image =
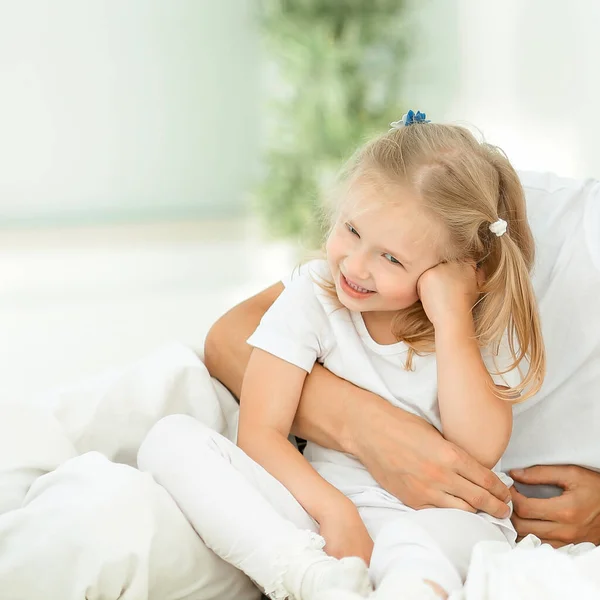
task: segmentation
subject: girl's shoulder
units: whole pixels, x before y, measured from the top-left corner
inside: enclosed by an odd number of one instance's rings
[[[289,277],[282,281],[286,287],[280,296],[281,303],[285,303],[289,312],[300,312],[310,316],[311,320],[329,328],[331,319],[336,317],[341,313],[349,312],[340,303],[327,261],[323,259],[316,259],[296,267]]]
[[[292,284],[299,285],[306,285],[316,279],[320,280],[322,279],[331,282],[331,273],[327,261],[321,258],[317,258],[303,263],[295,267],[288,276],[282,279],[282,283],[287,287]],[[299,281],[305,283],[301,284],[295,283]]]
[[[307,313],[311,313],[315,316],[323,315],[327,305],[328,289],[332,283],[329,269],[326,260],[318,259],[303,264],[295,268],[289,276],[281,281],[286,287],[274,304],[285,305],[287,309]]]
[[[327,305],[329,300],[336,298],[335,286],[332,279],[330,270],[326,260],[322,259],[316,259],[305,263],[295,268],[288,278],[281,280],[284,284],[285,288],[284,292],[298,296],[305,298],[303,299],[313,298],[323,304]]]

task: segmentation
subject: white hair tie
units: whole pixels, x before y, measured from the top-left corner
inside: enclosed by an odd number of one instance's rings
[[[507,222],[502,219],[498,219],[497,221],[489,225],[489,230],[493,233],[498,237],[499,237],[505,234],[507,230]]]

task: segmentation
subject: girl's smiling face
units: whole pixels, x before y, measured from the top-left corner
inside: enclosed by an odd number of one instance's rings
[[[359,179],[355,181],[344,200],[326,244],[327,258],[339,300],[348,310],[360,312],[382,311],[396,311],[409,307],[418,300],[417,282],[422,273],[441,262],[446,233],[442,225],[425,213],[418,197],[408,186],[392,183],[384,185],[369,178],[369,182]]]

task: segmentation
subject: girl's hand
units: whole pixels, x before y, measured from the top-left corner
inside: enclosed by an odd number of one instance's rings
[[[421,274],[417,284],[417,292],[427,316],[435,327],[447,320],[470,314],[473,307],[479,296],[479,288],[484,279],[482,271],[476,268],[475,264],[459,263],[441,263]]]
[[[320,518],[320,534],[324,537],[326,544],[324,549],[327,554],[338,559],[343,557],[356,556],[361,558],[369,565],[373,548],[373,542],[354,504],[349,501],[334,506]]]

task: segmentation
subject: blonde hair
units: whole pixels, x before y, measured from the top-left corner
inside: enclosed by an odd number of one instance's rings
[[[497,389],[496,394],[503,399],[522,401],[532,396],[540,389],[545,375],[546,361],[537,306],[529,274],[534,262],[534,240],[527,220],[524,193],[518,177],[506,156],[499,148],[478,140],[465,127],[433,123],[416,123],[409,126],[391,130],[362,146],[346,164],[340,176],[338,193],[344,191],[359,178],[374,174],[388,182],[408,183],[416,191],[428,213],[445,225],[450,241],[445,261],[472,261],[482,268],[486,278],[480,298],[473,310],[476,333],[480,346],[490,347],[496,356],[505,333],[513,363],[502,374],[520,366],[524,358],[530,367],[519,385],[511,389]],[[409,346],[406,368],[411,369],[414,355],[434,352],[434,329],[419,301],[410,307],[397,312],[392,328],[397,338]],[[334,225],[343,201],[337,193],[325,214],[330,228]],[[498,238],[488,227],[499,219],[506,220],[508,231]]]

